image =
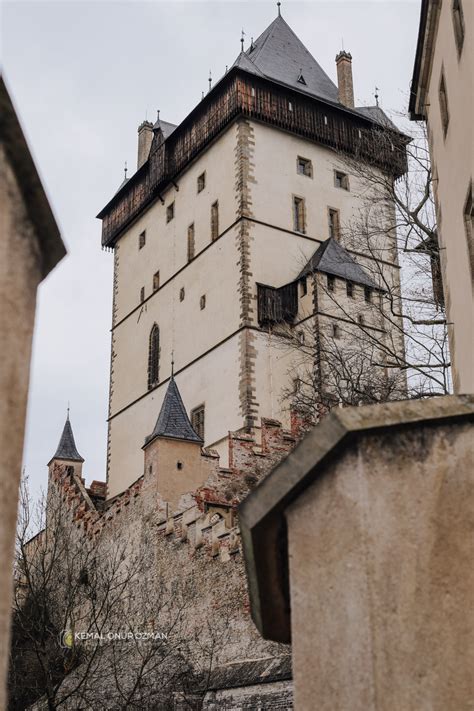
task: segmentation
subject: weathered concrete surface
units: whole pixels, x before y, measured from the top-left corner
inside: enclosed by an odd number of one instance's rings
[[[39,283],[65,253],[60,236],[2,78],[0,77],[0,338],[1,349],[0,372],[0,569],[3,573],[0,577],[0,708],[5,708],[4,686],[8,657],[11,602],[12,569],[18,494],[22,457],[29,378],[30,356],[35,314],[36,292]]]
[[[361,433],[287,509],[295,709],[299,711],[398,711],[439,711],[468,709],[473,697],[474,639],[473,601],[474,583],[473,560],[473,425],[466,420],[434,424],[415,423],[407,430]]]

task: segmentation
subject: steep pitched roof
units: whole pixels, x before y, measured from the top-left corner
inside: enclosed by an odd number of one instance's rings
[[[329,238],[320,245],[298,276],[299,279],[315,271],[321,272],[335,276],[373,288],[378,288],[376,284],[372,279],[353,258],[346,249],[333,238]]]
[[[389,118],[382,109],[378,106],[362,106],[360,107],[356,107],[354,110],[358,112],[384,127],[399,132],[401,131],[398,128]]]
[[[83,462],[84,460],[78,452],[76,446],[70,421],[68,414],[63,430],[57,449],[55,453],[50,461],[56,459],[74,461]]]
[[[188,416],[179,391],[173,376],[171,376],[161,409],[153,431],[145,440],[145,446],[158,437],[170,438],[190,441],[202,443],[202,439],[197,435],[192,426]]]
[[[250,72],[261,75],[278,82],[297,89],[313,96],[322,98],[334,102],[338,102],[338,89],[293,31],[280,15],[274,20],[245,53],[241,53],[234,64]],[[304,82],[300,81],[303,76]]]
[[[176,128],[177,126],[168,122],[162,120],[158,118],[153,127],[153,131],[161,129],[164,139],[166,140]]]

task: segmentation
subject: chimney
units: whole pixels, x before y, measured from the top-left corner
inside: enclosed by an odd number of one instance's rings
[[[353,78],[352,75],[352,55],[342,49],[336,57],[338,84],[338,91],[339,101],[347,107],[354,108]]]
[[[153,124],[148,121],[144,121],[138,128],[138,147],[137,170],[145,163],[148,158],[153,137]]]

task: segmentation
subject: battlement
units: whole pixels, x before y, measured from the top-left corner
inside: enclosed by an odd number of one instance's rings
[[[202,448],[199,455],[206,466],[207,477],[197,489],[182,494],[176,506],[172,507],[162,496],[156,484],[161,472],[151,472],[147,467],[145,473],[123,492],[108,501],[105,497],[106,483],[94,480],[87,489],[80,472],[76,472],[74,466],[57,461],[50,468],[49,496],[56,492],[70,513],[71,525],[76,526],[79,532],[90,540],[97,540],[98,536],[117,535],[117,527],[125,528],[152,515],[159,540],[187,543],[193,551],[226,562],[240,552],[240,535],[238,527],[237,507],[248,494],[296,444],[302,429],[296,419],[294,432],[286,431],[278,421],[264,418],[256,434],[228,433],[229,467],[221,468],[218,452]]]

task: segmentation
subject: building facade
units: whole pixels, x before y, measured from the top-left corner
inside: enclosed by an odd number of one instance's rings
[[[158,119],[154,127],[145,121],[139,128],[138,167],[98,216],[103,220],[103,247],[113,249],[115,259],[108,448],[108,486],[111,497],[124,489],[142,473],[140,447],[154,425],[174,365],[175,376],[195,429],[205,442],[227,457],[225,442],[229,431],[254,432],[260,417],[275,417],[289,427],[291,408],[283,396],[296,373],[291,354],[275,345],[275,332],[259,311],[259,290],[263,285],[277,290],[288,284],[291,307],[284,319],[292,326],[307,315],[297,288],[298,276],[322,243],[329,238],[340,240],[345,226],[361,205],[361,187],[350,173],[343,156],[370,156],[377,169],[389,171],[396,177],[406,168],[398,153],[374,156],[374,133],[390,129],[394,143],[400,136],[378,107],[354,108],[350,54],[343,52],[337,56],[338,89],[279,15],[256,41],[238,56],[236,62],[178,127]],[[395,247],[387,261],[391,282],[398,283],[398,265]],[[350,256],[370,270],[369,257],[352,248]]]
[[[473,295],[474,265],[472,187],[474,158],[473,151],[473,22],[473,3],[468,0],[422,0],[420,25],[410,100],[410,115],[412,120],[423,120],[427,122],[429,145],[433,171],[439,240],[452,362],[454,388],[457,393],[474,393],[474,363],[472,355],[474,342],[474,299]]]

